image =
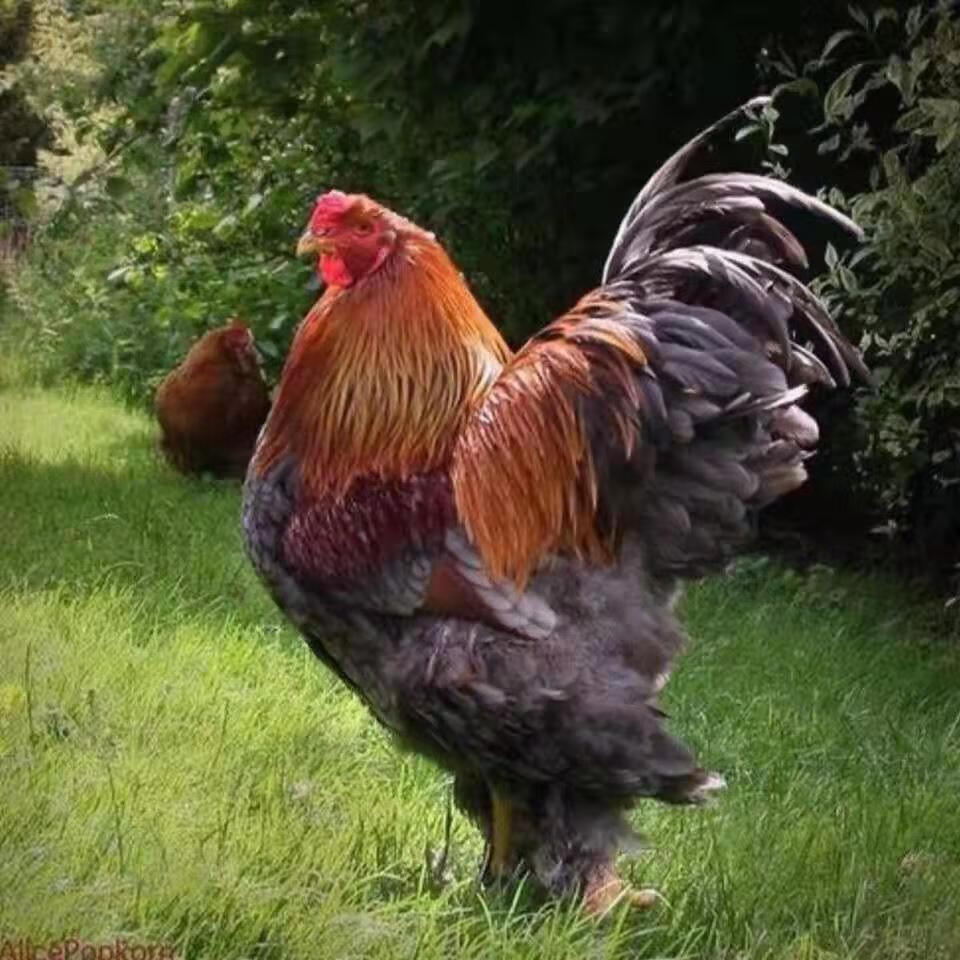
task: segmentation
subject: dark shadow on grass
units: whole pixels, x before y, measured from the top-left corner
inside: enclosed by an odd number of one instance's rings
[[[149,608],[175,607],[182,613],[230,614],[243,623],[281,622],[253,573],[244,554],[240,526],[240,487],[237,482],[179,476],[164,463],[146,433],[110,442],[96,462],[76,457],[49,463],[11,448],[0,449],[0,519],[5,547],[0,565],[0,581],[21,591],[59,589],[69,596],[85,596],[109,584],[136,588],[139,601]]]

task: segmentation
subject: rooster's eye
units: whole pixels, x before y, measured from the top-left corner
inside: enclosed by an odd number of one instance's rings
[[[366,222],[364,223],[359,223],[356,228],[356,232],[362,235],[367,235],[371,233],[373,229],[373,224]]]

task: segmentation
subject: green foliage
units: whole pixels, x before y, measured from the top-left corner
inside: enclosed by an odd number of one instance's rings
[[[53,143],[52,133],[47,123],[33,110],[25,96],[23,89],[16,85],[6,89],[0,89],[0,128],[3,132],[3,138],[0,142],[0,166],[32,166],[36,164],[38,150],[49,147]],[[0,191],[4,187],[0,183]]]
[[[21,59],[28,50],[33,5],[31,0],[0,0],[0,67]]]
[[[38,150],[52,146],[53,136],[48,123],[33,108],[23,87],[9,69],[10,65],[26,57],[30,46],[33,6],[30,0],[0,0],[0,208],[6,215],[11,208],[24,215],[32,212],[33,194],[29,183],[10,174],[4,167],[31,167],[36,163]],[[0,244],[6,243],[9,224],[0,222]]]
[[[902,13],[884,9],[871,18],[855,10],[855,25],[830,37],[821,56],[786,81],[782,89],[804,92],[822,90],[823,121],[816,129],[819,153],[830,161],[831,182],[846,181],[848,188],[828,190],[829,200],[848,209],[866,231],[866,242],[854,251],[827,250],[827,271],[818,288],[843,327],[860,338],[877,381],[877,389],[858,393],[855,406],[856,433],[837,436],[830,453],[849,490],[890,531],[907,532],[922,546],[954,556],[960,525],[960,205],[960,24],[949,5],[934,10],[918,6]]]
[[[106,159],[74,181],[52,222],[39,232],[30,256],[12,279],[13,319],[7,325],[7,339],[29,355],[45,383],[70,376],[113,383],[133,402],[148,401],[157,383],[202,331],[236,314],[253,328],[270,375],[276,375],[295,326],[317,294],[309,265],[296,263],[291,252],[314,194],[317,168],[330,180],[347,181],[344,139],[356,140],[336,114],[338,101],[323,96],[314,111],[289,118],[282,110],[258,112],[235,87],[233,74],[224,68],[200,95],[189,84],[165,98],[154,92],[153,75],[170,40],[160,15],[118,3],[112,29],[91,35],[88,52],[105,65],[91,81],[80,78],[59,103],[74,119],[77,139],[96,142]],[[97,114],[96,104],[129,101],[130,109]],[[320,147],[304,134],[307,125],[324,130]]]
[[[252,325],[271,372],[276,373],[290,331],[310,301],[305,285],[310,270],[287,257],[272,256],[255,242],[263,235],[255,206],[227,226],[215,204],[198,201],[169,207],[154,183],[142,176],[105,179],[103,189],[84,191],[34,245],[28,262],[22,265],[11,282],[11,292],[19,317],[9,325],[7,340],[29,356],[45,383],[71,376],[114,384],[132,402],[148,400],[159,381],[202,332],[235,314]]]
[[[754,92],[754,55],[769,30],[792,30],[805,20],[795,11],[749,0],[717,18],[710,2],[596,4],[582,0],[524,4],[452,0],[431,3],[401,0],[372,5],[343,0],[314,6],[291,0],[238,0],[230,5],[196,0],[181,3],[154,46],[165,58],[157,69],[154,93],[159,100],[188,92],[194,105],[184,120],[188,139],[208,108],[256,110],[289,120],[289,128],[313,145],[327,144],[332,130],[339,131],[340,170],[307,165],[300,185],[308,188],[333,183],[365,190],[433,228],[451,248],[488,309],[514,338],[520,338],[594,284],[617,221],[643,179],[671,146]],[[823,30],[833,21],[832,3],[822,2]],[[330,101],[338,101],[331,126]]]
[[[100,65],[94,77],[32,77],[33,85],[67,115],[80,142],[97,144],[105,160],[77,181],[18,282],[20,344],[41,350],[48,376],[71,373],[120,381],[129,396],[143,398],[199,329],[237,313],[249,322],[274,363],[285,353],[293,327],[310,302],[307,268],[291,263],[291,249],[317,192],[332,186],[367,192],[439,233],[494,319],[517,341],[595,284],[618,219],[644,178],[675,144],[755,91],[754,55],[768,31],[809,31],[808,14],[751,0],[718,17],[708,1],[596,4],[582,0],[522,5],[471,0],[306,3],[296,0],[191,0],[146,4],[123,0],[76,0],[70,6],[90,37],[84,53]],[[820,32],[837,20],[832,0],[818,0]],[[33,338],[40,316],[46,333]]]

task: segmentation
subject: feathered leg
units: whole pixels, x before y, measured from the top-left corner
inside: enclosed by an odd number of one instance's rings
[[[617,903],[625,901],[637,907],[652,907],[659,899],[657,892],[650,889],[633,889],[618,875],[614,863],[619,850],[637,846],[639,839],[625,819],[623,805],[553,787],[542,796],[531,821],[531,836],[537,838],[528,855],[533,870],[546,889],[557,896],[572,895],[580,898],[585,910],[595,916],[601,916]]]
[[[581,896],[586,911],[596,916],[604,915],[617,902],[626,902],[636,907],[649,908],[661,899],[657,891],[647,888],[633,888],[618,875],[614,863],[619,850],[636,848],[639,839],[625,818],[625,806],[590,795],[556,787],[548,791],[531,822],[531,835],[537,836],[536,845],[527,853],[534,871],[545,887],[558,895],[573,894]],[[660,801],[676,804],[700,804],[708,801],[713,793],[724,788],[723,777],[698,769],[693,774],[665,780],[657,797]]]
[[[622,898],[632,905],[641,908],[653,907],[659,899],[657,891],[650,888],[634,889],[621,879],[611,862],[597,864],[586,876],[583,882],[582,896],[585,909],[594,916],[601,916]]]
[[[486,882],[502,879],[520,868],[530,868],[545,888],[560,896],[571,893],[581,897],[585,909],[594,916],[602,916],[618,901],[624,900],[638,907],[652,907],[660,897],[655,890],[633,889],[620,878],[613,865],[618,846],[630,840],[631,829],[622,821],[620,809],[590,803],[582,810],[579,802],[565,803],[556,791],[530,796],[518,802],[479,778],[459,774],[455,781],[454,795],[457,805],[478,827],[486,842],[481,878]]]

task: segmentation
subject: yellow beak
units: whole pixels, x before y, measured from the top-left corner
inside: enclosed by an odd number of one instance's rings
[[[301,235],[298,241],[296,249],[296,256],[301,257],[331,250],[331,245],[330,241],[323,237],[318,235],[309,228]]]

